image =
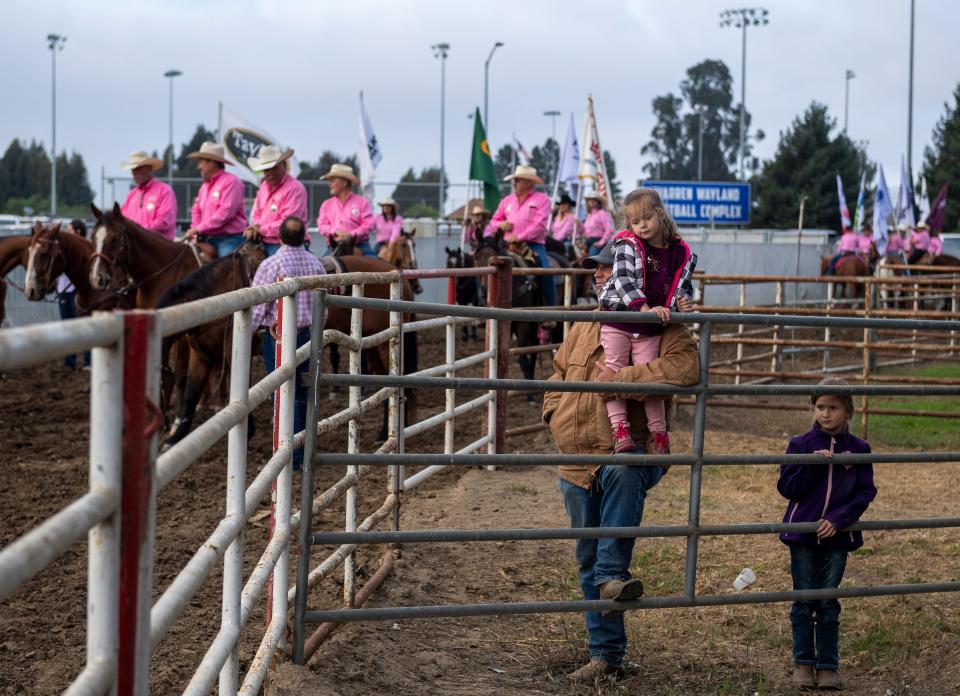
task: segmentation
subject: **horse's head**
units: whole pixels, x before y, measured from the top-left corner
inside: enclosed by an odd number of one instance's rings
[[[266,251],[261,241],[246,241],[234,252],[242,259],[247,272],[251,280],[260,264],[266,257]]]
[[[410,232],[402,232],[400,237],[396,239],[393,243],[395,247],[393,251],[393,265],[402,270],[412,270],[417,268],[416,244],[414,239],[415,229]],[[420,294],[424,291],[418,279],[412,279],[410,282],[411,286],[416,294]]]
[[[121,212],[119,204],[115,203],[112,211],[101,212],[95,205],[91,204],[91,209],[96,219],[91,235],[94,246],[94,252],[91,258],[90,283],[95,289],[105,289],[110,285],[114,270],[121,262],[120,257],[125,248],[126,228],[125,219]]]
[[[452,249],[448,247],[445,247],[445,251],[447,256],[446,268],[460,268],[464,267],[463,251],[458,247]]]
[[[59,223],[46,228],[38,221],[33,230],[30,244],[27,251],[27,260],[24,292],[29,300],[39,300],[54,289],[55,279],[65,270],[65,263],[60,246],[60,227]]]

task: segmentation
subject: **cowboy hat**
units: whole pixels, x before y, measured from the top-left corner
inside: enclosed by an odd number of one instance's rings
[[[470,214],[473,215],[483,214],[484,215],[490,215],[490,211],[483,207],[479,205],[474,205],[470,210]]]
[[[904,232],[908,229],[906,224],[902,223],[901,223],[897,225],[896,229],[900,232]]]
[[[925,221],[921,221],[916,225],[916,229],[920,230],[923,229],[929,229],[929,224]]]
[[[129,160],[120,164],[122,169],[132,170],[142,166],[151,166],[154,171],[164,166],[164,162],[160,159],[149,155],[143,151],[135,151],[130,154]]]
[[[185,156],[189,159],[203,159],[221,163],[227,165],[233,165],[230,161],[225,158],[223,147],[213,142],[203,142],[198,151],[192,152]]]
[[[514,173],[505,177],[503,181],[509,181],[515,179],[525,179],[533,181],[538,184],[544,184],[543,179],[538,176],[537,171],[534,167],[523,165],[517,165]]]
[[[327,174],[320,177],[321,179],[326,180],[334,178],[340,178],[345,179],[355,184],[359,183],[359,178],[355,175],[351,166],[344,164],[336,163],[331,166]]]
[[[377,204],[382,207],[385,206],[392,206],[396,209],[398,206],[394,199],[388,197]]]
[[[593,199],[605,203],[606,201],[606,197],[598,191],[593,191],[585,194],[584,197],[585,200],[589,199]]]
[[[563,193],[555,202],[556,206],[557,205],[567,204],[571,206],[575,206],[576,204],[574,200],[566,193]]]
[[[278,164],[287,160],[294,155],[294,150],[289,148],[281,152],[279,147],[275,145],[268,145],[260,148],[257,157],[250,157],[247,161],[250,168],[254,171],[265,171],[271,169]]]

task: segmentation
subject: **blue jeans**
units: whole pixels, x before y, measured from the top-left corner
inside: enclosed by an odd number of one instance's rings
[[[306,422],[306,414],[308,395],[308,387],[306,383],[306,375],[309,371],[309,359],[300,364],[297,368],[294,411],[294,434],[304,430]],[[276,341],[269,332],[265,330],[263,340],[263,353],[265,368],[268,373],[273,371],[276,367],[275,355]],[[305,327],[298,330],[297,335],[297,344],[298,348],[310,340],[310,327]],[[299,470],[302,465],[304,453],[302,448],[297,448],[293,453],[293,470]]]
[[[76,292],[58,293],[58,307],[60,316],[62,320],[76,319],[79,315],[76,303]],[[65,367],[75,370],[77,367],[77,354],[70,354],[63,358]],[[91,363],[91,354],[89,350],[83,353],[84,365],[89,367]]]
[[[543,302],[545,306],[556,306],[556,277],[552,276],[539,276],[538,280],[543,298]],[[540,268],[551,268],[551,263],[544,244],[528,242],[528,246],[536,254]]]
[[[840,604],[837,598],[811,601],[798,601],[793,603],[791,611],[794,662],[799,665],[812,665],[819,669],[837,670],[839,666],[839,655],[838,651],[839,633]],[[789,545],[791,553],[791,569],[794,590],[837,588],[843,576],[847,558],[847,550],[818,545],[793,543]]]
[[[359,249],[364,256],[377,258],[377,256],[370,244],[369,240],[364,240],[362,241],[355,242],[355,248]]]
[[[607,465],[600,469],[591,489],[587,490],[561,479],[560,488],[572,528],[637,526],[641,524],[646,494],[664,475],[663,467]],[[576,542],[576,557],[579,568],[579,577],[585,600],[599,600],[599,586],[610,580],[625,580],[630,578],[629,569],[635,538],[622,539],[581,539]],[[614,667],[622,668],[627,642],[622,612],[603,618],[600,612],[586,612],[585,616],[589,637],[588,645],[591,659],[599,659]]]
[[[218,257],[224,257],[234,252],[244,241],[244,237],[241,233],[234,235],[223,235],[207,237],[206,241],[217,249]]]

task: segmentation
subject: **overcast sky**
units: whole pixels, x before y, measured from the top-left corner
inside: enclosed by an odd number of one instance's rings
[[[384,156],[377,179],[396,180],[410,165],[419,168],[439,163],[440,66],[429,47],[438,41],[452,44],[447,65],[446,166],[451,181],[466,180],[472,130],[467,114],[483,102],[483,63],[495,40],[505,44],[491,61],[489,141],[497,149],[515,133],[528,149],[550,136],[549,108],[562,111],[556,134],[561,141],[571,110],[581,131],[587,93],[594,95],[601,143],[613,154],[626,187],[643,176],[640,149],[653,127],[651,99],[678,88],[687,68],[707,58],[724,60],[733,73],[737,101],[740,89],[740,31],[718,27],[718,12],[734,5],[706,0],[460,1],[172,0],[149,3],[121,1],[4,0],[0,28],[0,94],[4,94],[0,130],[0,149],[16,137],[50,142],[50,55],[44,37],[54,31],[69,38],[58,58],[58,149],[78,150],[87,162],[93,187],[99,191],[100,170],[120,175],[119,163],[134,149],[162,150],[168,139],[168,88],[163,73],[172,67],[184,71],[175,84],[174,138],[178,149],[200,122],[215,129],[218,101],[295,149],[300,159],[314,159],[325,149],[352,154],[357,142],[357,92],[362,89]],[[891,187],[897,186],[900,155],[906,151],[910,0],[767,0],[771,24],[748,30],[746,105],[768,137],[756,150],[759,157],[771,157],[781,133],[814,99],[826,103],[842,129],[845,69],[851,68],[849,134],[868,143],[869,157],[882,163]],[[917,0],[913,162],[918,169],[933,128],[960,77],[956,48],[960,4],[949,0]]]

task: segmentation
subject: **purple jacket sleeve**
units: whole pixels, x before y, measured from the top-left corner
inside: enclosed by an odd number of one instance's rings
[[[781,464],[780,469],[780,475],[777,485],[778,492],[785,498],[789,500],[799,500],[815,488],[819,478],[817,465],[801,464]],[[791,439],[785,454],[808,454],[799,450]]]
[[[873,473],[872,464],[855,465],[857,475],[856,482],[856,487],[849,501],[843,505],[831,510],[826,513],[825,517],[839,529],[843,529],[857,522],[877,495],[877,490],[873,482]]]

